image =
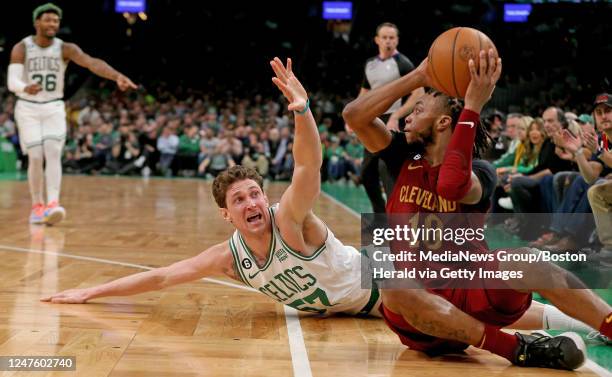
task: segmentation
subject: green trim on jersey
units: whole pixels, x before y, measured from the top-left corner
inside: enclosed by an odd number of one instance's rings
[[[368,302],[358,314],[357,312],[357,316],[366,316],[375,308],[375,304],[376,304],[380,296],[380,292],[378,288],[376,283],[373,280],[372,283],[371,294]]]
[[[239,256],[233,241],[233,237],[229,239],[230,250],[231,250],[233,256],[234,262],[244,283],[248,284],[250,287],[254,288],[250,283],[246,277],[242,269],[241,262],[240,264]]]
[[[288,245],[284,240],[280,234],[280,229],[279,232],[279,238],[283,248],[291,254],[299,259],[306,261],[311,261],[315,259],[320,253],[326,249],[326,245],[325,241],[311,256],[306,256],[302,255],[299,251],[295,250]],[[270,212],[272,217],[272,221],[275,225],[275,218],[274,213],[270,207]]]
[[[274,234],[271,235],[270,246],[269,244],[267,260],[261,268],[257,263],[257,261],[252,252],[242,237],[240,233],[238,233],[238,237],[240,242],[248,256],[253,260],[253,263],[259,270],[261,272],[265,271],[271,264],[273,257],[274,250],[276,245]]]

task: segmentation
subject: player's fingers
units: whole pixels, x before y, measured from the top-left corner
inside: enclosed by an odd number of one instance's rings
[[[487,71],[487,63],[486,54],[484,50],[481,50],[479,54],[479,76],[481,77],[485,75]]]
[[[278,87],[286,98],[291,101],[292,100],[292,96],[290,93],[286,84],[282,82],[279,78],[275,77],[273,78],[272,79],[273,83]]]
[[[491,75],[495,72],[497,64],[497,60],[495,57],[493,49],[489,49],[488,54],[488,65],[487,74],[490,75]]]
[[[51,300],[51,296],[46,296],[48,297],[43,297],[39,299],[42,302],[49,302]]]
[[[501,75],[502,69],[502,62],[501,58],[497,58],[496,61],[496,67],[494,73],[493,71],[492,79],[496,82],[498,81]]]
[[[62,296],[60,297],[58,297],[52,298],[51,302],[61,304],[70,303],[70,299],[66,297]]]
[[[287,70],[289,74],[292,74],[292,62],[291,58],[287,58]]]
[[[274,60],[278,69],[278,72],[280,73],[280,77],[285,83],[287,79],[287,73],[286,69],[281,60],[277,57],[275,57]]]
[[[468,67],[470,72],[471,78],[471,80],[473,80],[477,78],[477,74],[474,60],[472,59],[470,59],[468,63]]]
[[[284,72],[284,68],[283,68],[281,63],[279,63],[278,58],[274,58],[276,59],[270,62],[272,68],[276,75],[282,82],[286,82],[286,76]]]

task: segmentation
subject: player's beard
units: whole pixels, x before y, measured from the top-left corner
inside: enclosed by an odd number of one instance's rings
[[[422,131],[418,131],[414,130],[405,131],[405,132],[410,134],[409,139],[413,142],[418,142],[422,144],[424,145],[422,146],[427,146],[433,143],[433,135],[432,128],[433,130],[433,125],[431,125],[431,126]]]

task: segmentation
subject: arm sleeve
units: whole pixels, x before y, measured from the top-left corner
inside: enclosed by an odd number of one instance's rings
[[[7,85],[9,90],[14,93],[17,94],[23,93],[26,86],[27,86],[23,79],[24,65],[17,63],[9,64],[8,70],[7,81]]]
[[[472,153],[477,129],[479,122],[479,114],[465,108],[461,113],[450,140],[439,174],[439,179],[437,185],[437,193],[443,193],[444,198],[449,200],[458,201],[462,199],[467,193],[471,187]]]

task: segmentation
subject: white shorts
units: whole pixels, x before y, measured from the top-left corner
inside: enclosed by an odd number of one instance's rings
[[[33,103],[18,99],[15,108],[15,119],[18,127],[20,144],[24,152],[33,146],[42,145],[44,140],[56,140],[61,142],[65,142],[67,129],[66,118],[66,114],[64,101],[60,100],[44,103]]]

